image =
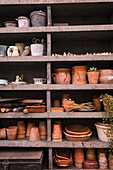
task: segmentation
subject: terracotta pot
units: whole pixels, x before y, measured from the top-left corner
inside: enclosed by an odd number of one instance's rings
[[[84,159],[84,153],[82,148],[76,148],[74,154],[74,159]]]
[[[39,130],[37,127],[32,127],[31,130],[29,141],[40,141],[40,137]]]
[[[86,159],[89,160],[95,161],[96,160],[96,156],[95,151],[93,148],[88,148],[86,152]]]
[[[109,169],[113,169],[113,155],[109,157]]]
[[[84,169],[98,169],[98,162],[96,161],[91,161],[85,160],[83,164]]]
[[[58,100],[54,100],[53,105],[53,107],[60,107],[60,101]]]
[[[89,84],[97,84],[98,82],[99,76],[99,72],[87,72],[88,80]]]
[[[62,68],[61,69],[57,69],[56,68],[55,73],[52,74],[52,76],[54,80],[55,83],[58,84],[70,84],[71,80],[70,69],[66,69]]]
[[[47,135],[40,135],[40,139],[43,140],[47,139]]]
[[[6,128],[2,128],[1,130],[0,128],[0,139],[5,139],[6,137]]]
[[[62,105],[64,105],[63,101],[65,100],[69,100],[70,96],[70,94],[63,94],[62,97]]]
[[[107,163],[107,159],[105,153],[99,153],[99,168],[103,169],[107,169],[108,164]]]
[[[94,106],[95,106],[97,111],[101,111],[101,107],[102,107],[100,100],[101,99],[96,98],[94,99],[93,100]]]
[[[24,121],[18,121],[17,124],[18,130],[18,134],[22,134],[26,133],[25,129],[25,125]]]
[[[7,132],[7,136],[8,140],[16,140],[17,130],[17,126],[10,126],[9,128],[8,126]]]
[[[25,138],[25,134],[18,134],[17,137],[18,139],[22,139]]]
[[[99,81],[100,84],[113,84],[113,70],[111,69],[103,69],[99,70],[100,74]]]
[[[64,112],[64,108],[62,107],[52,107],[50,111],[53,112]]]
[[[62,138],[62,134],[60,132],[59,134],[55,133],[56,134],[52,133],[52,139],[61,139]]]
[[[56,134],[61,134],[61,129],[60,124],[54,124],[53,127],[53,133]]]
[[[41,121],[39,122],[39,126],[40,138],[42,139],[46,139],[47,131],[46,126],[46,122],[45,121]]]
[[[28,123],[27,130],[26,137],[29,137],[31,132],[31,128],[35,126],[35,123]]]
[[[69,134],[76,135],[85,135],[90,133],[90,129],[86,126],[80,125],[67,125],[69,126],[65,127],[65,131]]]
[[[76,66],[72,67],[72,84],[86,84],[87,83],[86,76],[87,70],[87,66]]]

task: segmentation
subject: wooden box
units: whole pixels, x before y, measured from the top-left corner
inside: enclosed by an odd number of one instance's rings
[[[34,150],[32,151],[28,149],[26,150],[22,149],[24,150],[19,150],[11,151],[13,150],[4,151],[0,151],[0,170],[41,170],[42,168],[43,155],[43,151],[41,150]]]

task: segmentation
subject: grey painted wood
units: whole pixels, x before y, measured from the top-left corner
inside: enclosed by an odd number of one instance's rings
[[[52,26],[52,19],[51,6],[47,6],[47,16],[48,24],[46,25],[51,26]]]
[[[73,3],[93,3],[108,2],[113,2],[113,0],[59,0],[61,1],[57,0],[1,0],[0,3],[0,5],[4,5],[5,4],[6,5],[11,4],[9,5],[18,4],[58,4]]]
[[[49,32],[47,35],[47,56],[51,56],[51,34]]]
[[[78,84],[80,85],[74,84],[46,84],[40,85],[31,84],[27,85],[0,85],[0,91],[5,90],[26,90],[24,91],[29,90],[34,90],[32,91],[37,90],[111,90],[113,89],[113,85],[111,84],[84,84],[86,85],[82,84]]]
[[[27,56],[20,56],[12,57],[14,56],[10,57],[8,56],[0,57],[0,62],[52,62],[67,61],[67,62],[70,61],[93,61],[91,62],[96,61],[113,61],[113,54],[111,55],[84,55],[68,56],[61,56],[63,55],[55,56],[39,56],[41,57],[37,56],[39,57]]]
[[[47,64],[47,84],[51,84],[51,63],[49,61]]]
[[[66,118],[101,118],[103,117],[103,113],[105,112],[72,112],[74,113],[66,112],[52,112],[36,113],[31,113],[25,114],[22,112],[10,112],[8,113],[0,113],[0,118],[52,118],[50,119],[59,118],[63,118],[61,119]]]
[[[53,168],[53,159],[52,148],[49,148],[49,169],[52,170]]]
[[[51,148],[107,148],[109,147],[109,143],[100,141],[96,138],[92,138],[90,141],[86,142],[81,142],[65,141],[67,140],[60,142],[48,141],[44,141],[30,142],[26,139],[25,141],[25,139],[21,140],[9,141],[11,140],[0,140],[0,146],[3,147],[36,147]]]
[[[52,22],[50,18],[48,22],[49,26],[43,27],[31,27],[25,28],[17,27],[13,28],[13,29],[9,27],[10,28],[6,27],[1,27],[0,30],[0,34],[4,34],[2,33],[6,34],[13,33],[13,34],[18,33],[44,33],[59,32],[83,32],[88,31],[86,32],[97,31],[113,31],[113,24],[107,25],[84,25],[76,26],[78,25],[74,26],[51,26],[52,23],[50,22]]]

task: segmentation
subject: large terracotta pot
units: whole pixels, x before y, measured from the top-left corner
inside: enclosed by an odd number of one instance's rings
[[[103,69],[99,70],[100,74],[99,81],[100,84],[113,84],[113,70],[111,69]]]
[[[19,135],[24,134],[26,133],[25,129],[25,125],[24,121],[18,121],[17,124],[18,129],[18,133]]]
[[[99,76],[99,72],[87,72],[88,80],[89,84],[97,84],[98,82]]]
[[[78,168],[82,168],[83,167],[82,163],[83,165],[84,157],[84,153],[82,148],[77,148],[76,150],[75,148],[74,159],[74,163],[77,169]]]
[[[74,66],[72,69],[72,84],[87,84],[86,76],[87,72],[87,66]]]
[[[57,69],[56,68],[55,73],[52,74],[52,76],[54,80],[55,83],[58,84],[70,84],[71,79],[70,70],[71,69],[60,68],[62,69]]]
[[[40,141],[40,137],[39,130],[37,127],[32,127],[31,130],[29,141]]]

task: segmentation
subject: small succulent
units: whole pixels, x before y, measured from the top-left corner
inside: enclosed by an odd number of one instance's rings
[[[97,68],[93,67],[89,67],[91,68],[87,71],[90,72],[98,72]]]

